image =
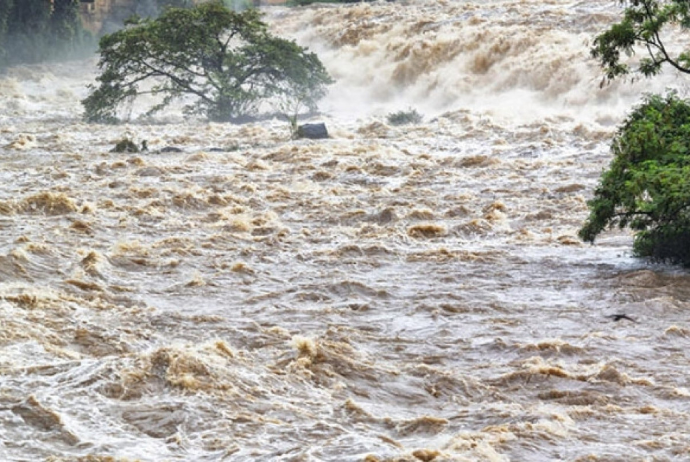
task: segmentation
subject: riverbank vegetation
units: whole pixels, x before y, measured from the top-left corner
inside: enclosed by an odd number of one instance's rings
[[[591,242],[608,227],[617,226],[635,231],[634,250],[636,255],[679,264],[690,267],[690,103],[672,92],[665,96],[649,95],[632,112],[620,127],[612,143],[613,159],[608,169],[603,173],[593,199],[589,201],[590,215],[578,234],[583,240]],[[600,63],[608,80],[631,75],[649,77],[659,74],[664,67],[670,67],[682,73],[690,74],[690,53],[686,50],[672,52],[670,47],[664,42],[662,32],[673,27],[686,31],[690,28],[690,3],[685,0],[634,0],[625,3],[623,19],[596,37],[591,53]],[[642,51],[642,59],[634,59],[633,54]]]
[[[591,212],[587,221],[580,231],[580,237],[591,242],[608,226],[628,227],[635,231],[634,250],[636,255],[690,266],[690,104],[671,93],[663,97],[656,95],[649,96],[628,117],[620,128],[612,143],[613,160],[601,179],[593,200],[589,202]]]
[[[114,10],[105,23],[103,31],[92,33],[83,26],[79,0],[0,0],[0,70],[13,65],[79,57],[93,53],[97,46],[97,36],[120,29],[126,19],[133,15],[141,17],[154,17],[169,7],[188,8],[195,4],[190,0],[151,0],[132,3],[130,7],[121,7]]]
[[[46,60],[73,56],[82,50],[93,46],[91,35],[83,29],[79,14],[79,0],[73,0],[12,0],[0,0],[0,69],[12,65],[22,63],[32,63]]]

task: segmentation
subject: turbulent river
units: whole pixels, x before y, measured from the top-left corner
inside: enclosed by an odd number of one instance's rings
[[[0,460],[65,462],[184,461],[493,461],[690,461],[690,388],[688,373],[690,277],[679,270],[631,258],[629,233],[610,231],[591,247],[575,237],[600,174],[610,160],[609,143],[616,126],[644,92],[673,86],[686,95],[685,80],[670,73],[652,81],[600,86],[601,73],[587,53],[594,35],[619,16],[618,2],[549,0],[417,1],[266,10],[272,28],[317,52],[337,81],[321,108],[332,138],[322,141],[289,141],[287,124],[279,120],[238,126],[183,119],[174,109],[154,120],[138,118],[118,127],[82,124],[80,102],[96,74],[95,61],[13,68],[0,78]],[[389,126],[385,114],[413,107],[426,116],[422,124]],[[125,136],[148,141],[150,152],[131,154],[109,152]],[[606,317],[625,312],[637,322]]]

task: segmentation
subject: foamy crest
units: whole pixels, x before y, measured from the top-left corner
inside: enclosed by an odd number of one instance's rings
[[[337,80],[324,107],[333,114],[359,117],[414,106],[431,115],[458,109],[468,109],[504,120],[532,121],[547,116],[558,115],[610,124],[610,118],[618,119],[639,96],[642,91],[662,91],[669,86],[683,86],[672,72],[651,83],[601,85],[602,75],[597,63],[589,56],[589,45],[596,34],[602,31],[618,17],[620,10],[614,3],[605,1],[574,4],[569,1],[544,2],[536,0],[524,1],[507,0],[492,2],[459,2],[413,1],[383,5],[359,4],[337,8],[329,6],[315,7],[308,13],[282,12],[274,25],[279,31],[293,35],[316,51]]]

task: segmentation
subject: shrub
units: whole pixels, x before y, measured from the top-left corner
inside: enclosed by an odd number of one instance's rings
[[[423,116],[414,109],[411,108],[407,110],[402,110],[397,112],[388,114],[386,117],[388,124],[396,126],[414,124],[418,124],[422,122]]]

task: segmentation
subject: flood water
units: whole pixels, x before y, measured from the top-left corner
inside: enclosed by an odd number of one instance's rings
[[[591,247],[576,238],[599,176],[610,160],[609,143],[617,125],[643,92],[674,86],[684,95],[686,82],[672,73],[651,81],[600,86],[601,72],[587,54],[593,36],[618,16],[617,2],[551,0],[421,1],[269,9],[267,19],[275,31],[315,50],[338,81],[322,106],[331,139],[290,141],[286,122],[278,120],[246,125],[217,124],[185,119],[173,109],[153,120],[136,118],[118,127],[82,124],[80,101],[96,74],[95,61],[14,68],[0,79],[0,461],[103,462],[148,461],[436,461],[690,461],[690,388],[688,372],[690,278],[683,271],[631,258],[629,233],[612,230]],[[426,116],[422,124],[398,127],[387,124],[386,113],[414,107]],[[148,141],[151,152],[127,154],[109,152],[125,136]],[[623,312],[636,321],[607,318]],[[160,152],[171,145],[182,152]]]

